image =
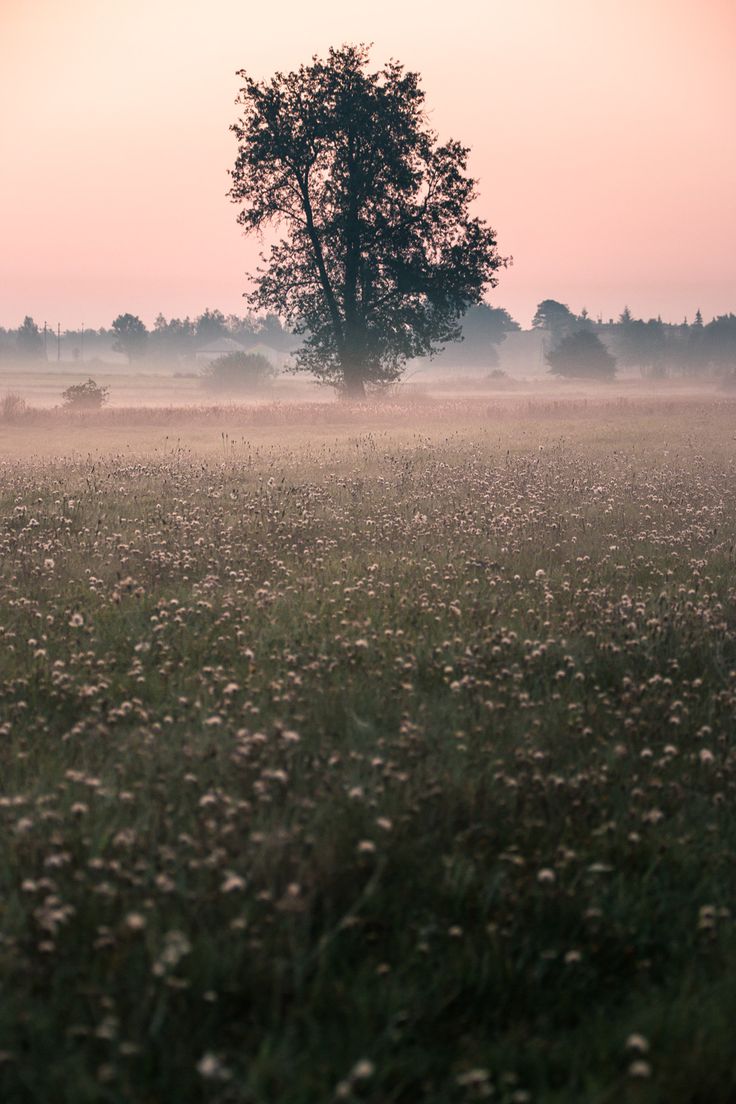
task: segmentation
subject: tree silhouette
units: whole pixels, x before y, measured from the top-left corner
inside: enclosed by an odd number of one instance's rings
[[[546,299],[539,303],[532,321],[533,328],[547,330],[554,342],[558,342],[575,327],[577,319],[567,305],[552,299]]]
[[[565,336],[556,347],[545,354],[552,373],[566,377],[583,378],[614,378],[616,367],[616,360],[596,334],[589,330],[579,330]]]
[[[36,323],[31,316],[26,316],[16,333],[16,348],[19,356],[28,360],[36,360],[43,359],[45,355],[43,338]]]
[[[470,308],[460,321],[462,340],[445,350],[440,357],[441,364],[458,366],[462,365],[491,368],[498,366],[499,362],[498,348],[505,340],[508,333],[520,330],[520,326],[504,308],[492,307],[485,303],[481,303]]]
[[[126,355],[130,363],[144,354],[148,340],[148,331],[140,318],[129,313],[125,313],[117,317],[112,323],[112,329],[116,336],[113,345],[113,349]]]
[[[197,318],[195,326],[197,339],[201,342],[213,341],[219,338],[228,336],[228,331],[224,314],[218,309],[211,310],[210,308],[206,308],[203,314]]]
[[[368,71],[368,50],[362,46],[345,46],[289,74],[277,73],[269,82],[258,82],[240,71],[242,116],[232,128],[239,143],[229,196],[240,206],[238,221],[248,233],[275,224],[283,235],[262,260],[249,301],[254,308],[277,312],[304,340],[296,356],[296,366],[342,388],[348,395],[362,397],[367,383],[397,379],[408,357],[431,355],[460,334],[458,319],[496,281],[496,270],[505,263],[497,251],[494,231],[468,211],[476,193],[474,180],[466,175],[468,150],[455,140],[441,145],[426,126],[420,78],[393,60],[376,72]]]
[[[736,376],[736,314],[730,313],[713,318],[703,329],[704,360],[717,371]]]
[[[616,343],[616,352],[622,364],[626,366],[636,366],[651,375],[655,376],[663,374],[667,355],[667,335],[661,319],[650,319],[646,322],[633,317],[627,306],[620,317]]]

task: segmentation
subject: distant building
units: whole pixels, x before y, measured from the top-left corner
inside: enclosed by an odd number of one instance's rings
[[[195,352],[196,360],[204,364],[208,364],[213,362],[223,356],[233,353],[243,353],[248,351],[244,345],[230,337],[221,337],[208,342]]]
[[[291,353],[277,349],[263,342],[253,343],[245,345],[230,337],[221,337],[208,342],[198,349],[195,355],[197,362],[204,366],[209,365],[221,357],[234,353],[242,353],[263,355],[278,371],[288,367],[291,361]]]
[[[277,349],[271,345],[261,342],[247,346],[246,351],[251,354],[263,355],[276,368],[282,370],[290,364],[292,357],[290,352]]]

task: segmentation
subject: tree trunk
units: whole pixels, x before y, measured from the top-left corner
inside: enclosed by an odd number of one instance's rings
[[[343,394],[345,399],[355,401],[361,401],[365,399],[366,395],[365,386],[362,372],[353,370],[344,372],[344,387]]]
[[[363,349],[362,335],[357,325],[352,321],[352,325],[346,326],[347,331],[344,346],[344,351],[341,359],[345,398],[358,401],[365,399],[365,387],[366,367]]]

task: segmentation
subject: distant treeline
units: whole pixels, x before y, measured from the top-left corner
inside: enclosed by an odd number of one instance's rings
[[[729,373],[736,371],[736,314],[730,313],[715,317],[705,324],[700,309],[696,311],[692,322],[666,323],[659,317],[646,320],[635,318],[627,306],[616,320],[592,319],[585,310],[576,316],[566,305],[553,300],[544,300],[538,307],[532,323],[533,328],[544,331],[548,362],[554,358],[549,355],[578,334],[592,334],[599,339],[621,367],[637,368],[646,375],[657,377],[680,374]]]
[[[246,348],[256,345],[265,345],[276,353],[288,354],[299,342],[281,323],[275,315],[239,317],[208,308],[196,318],[166,318],[159,313],[152,328],[148,329],[139,317],[130,313],[119,314],[108,328],[64,329],[58,337],[56,328],[42,328],[31,316],[27,316],[16,330],[0,328],[0,358],[38,362],[56,360],[59,340],[63,342],[64,359],[68,359],[70,346],[73,359],[103,358],[112,351],[125,356],[130,362],[148,359],[178,363],[193,359],[203,350],[217,347],[217,343],[228,339]]]
[[[664,377],[673,375],[736,374],[736,313],[723,314],[705,323],[698,309],[691,322],[669,323],[660,318],[638,319],[626,306],[617,319],[592,318],[585,309],[577,315],[565,304],[548,298],[538,305],[531,326],[540,336],[547,364],[555,372],[555,352],[579,345],[581,349],[601,343],[609,357],[607,372],[618,367],[637,369],[647,376]],[[111,351],[125,355],[130,362],[147,359],[183,364],[228,339],[246,349],[261,345],[284,357],[297,347],[299,339],[286,329],[276,315],[240,317],[209,308],[194,319],[157,317],[152,329],[148,329],[138,316],[128,313],[118,315],[107,329],[64,330],[62,336],[67,360],[70,341],[73,359],[102,358]],[[495,369],[499,363],[499,348],[509,335],[522,329],[505,309],[482,304],[470,308],[463,319],[463,340],[448,346],[436,360],[441,366]],[[57,331],[43,329],[28,315],[16,329],[0,329],[0,358],[37,362],[57,358]]]

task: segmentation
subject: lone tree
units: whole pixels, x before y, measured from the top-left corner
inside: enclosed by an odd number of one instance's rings
[[[148,331],[140,318],[129,313],[125,313],[117,317],[112,323],[112,330],[116,333],[116,338],[113,344],[113,349],[126,355],[130,364],[133,359],[141,357],[145,352],[148,340]]]
[[[616,370],[616,359],[608,350],[597,334],[588,330],[579,330],[564,336],[557,346],[545,354],[552,373],[567,377],[597,379],[612,379]]]
[[[498,255],[494,231],[468,210],[476,195],[475,181],[466,175],[468,149],[455,140],[441,145],[426,123],[419,77],[394,60],[372,73],[366,46],[345,46],[295,71],[259,83],[240,70],[242,116],[232,128],[238,139],[238,149],[229,195],[241,208],[237,219],[247,233],[275,225],[280,239],[262,259],[248,303],[255,309],[277,312],[304,340],[295,358],[297,369],[310,371],[352,397],[363,397],[366,384],[397,380],[408,357],[432,355],[460,335],[459,317],[497,282],[496,271],[507,262]]]

